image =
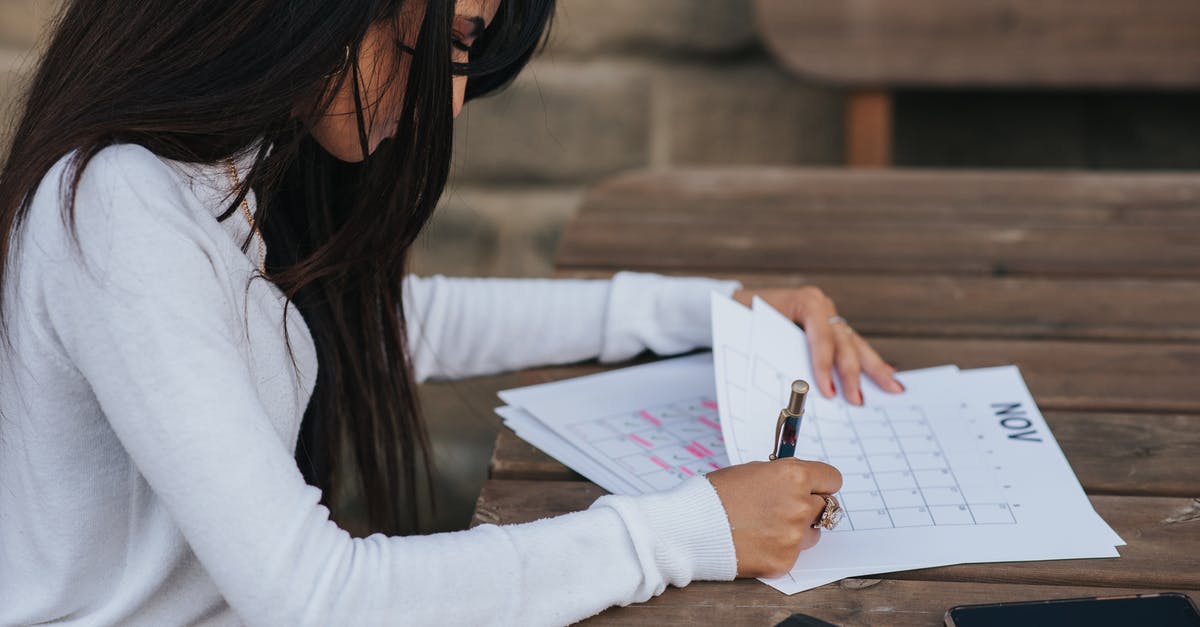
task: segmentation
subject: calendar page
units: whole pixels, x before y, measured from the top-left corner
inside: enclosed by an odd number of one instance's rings
[[[906,568],[967,562],[1117,556],[1113,545],[1120,542],[1091,507],[1015,367],[967,372],[948,366],[900,374],[907,392],[893,395],[863,379],[865,406],[853,406],[840,397],[829,399],[813,391],[797,439],[797,456],[829,463],[843,472],[843,486],[837,496],[845,511],[845,520],[816,547],[802,553],[789,578],[800,583],[820,574],[858,567],[880,572],[886,564]],[[717,370],[718,385],[742,385],[745,390],[745,418],[733,424],[742,460],[766,459],[773,445],[775,417],[786,402],[793,379],[813,380],[806,335],[793,323],[761,301],[753,307],[748,367],[739,383],[723,382]],[[1018,416],[1024,432],[1005,428]]]
[[[501,392],[501,399],[539,418],[544,425],[579,451],[641,493],[665,490],[692,476],[702,475],[728,465],[712,374],[712,355],[705,353],[616,371]]]

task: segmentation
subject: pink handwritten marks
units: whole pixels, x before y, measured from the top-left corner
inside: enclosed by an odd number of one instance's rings
[[[653,444],[650,442],[635,434],[630,434],[629,437],[636,442],[648,448],[653,448]]]
[[[721,436],[716,403],[708,398],[697,398],[655,407],[648,407],[573,426],[577,433],[591,442],[595,450],[608,459],[599,461],[616,464],[645,492],[669,489],[690,477],[707,473],[725,466],[728,462]]]

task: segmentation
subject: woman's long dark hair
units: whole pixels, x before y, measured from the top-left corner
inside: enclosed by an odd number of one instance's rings
[[[430,216],[447,181],[452,143],[451,87],[453,75],[469,75],[468,99],[488,94],[510,82],[544,38],[555,0],[502,0],[498,16],[473,46],[470,64],[450,63],[453,0],[142,0],[72,0],[62,11],[26,98],[0,178],[0,280],[9,280],[11,249],[34,191],[55,162],[74,151],[73,180],[65,209],[74,223],[74,189],[88,161],[103,148],[118,143],[136,143],[163,157],[184,162],[217,163],[251,148],[258,152],[243,187],[220,218],[234,216],[243,195],[253,188],[259,201],[257,219],[269,244],[267,276],[298,306],[313,333],[320,361],[317,385],[304,417],[297,460],[309,481],[323,489],[327,500],[347,489],[333,486],[335,476],[359,477],[372,532],[399,533],[417,530],[418,476],[429,476],[429,448],[408,356],[401,288],[409,248]],[[396,55],[412,55],[398,132],[368,156],[364,95],[358,88],[358,50],[370,26],[396,19],[405,3],[428,2],[415,47],[397,41]],[[325,153],[307,133],[344,80],[355,86],[362,163],[345,164]],[[349,462],[357,472],[334,472]]]

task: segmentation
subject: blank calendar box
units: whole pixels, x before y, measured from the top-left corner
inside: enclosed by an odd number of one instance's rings
[[[934,436],[905,436],[898,439],[901,448],[908,454],[925,453],[940,452],[940,447]]]
[[[887,414],[892,422],[926,422],[926,417],[924,413],[919,407],[888,407]]]
[[[873,471],[877,473],[884,472],[905,470],[909,470],[909,465],[904,455],[898,454],[886,454],[882,455],[872,454],[867,454],[867,460]]]
[[[612,431],[623,434],[639,430],[648,427],[656,426],[654,422],[648,420],[640,414],[627,414],[625,415],[615,416],[602,420]]]
[[[943,505],[965,505],[965,501],[962,495],[956,487],[926,487],[922,486],[921,491],[924,497],[925,502],[928,506]]]
[[[858,455],[862,453],[862,450],[858,440],[852,437],[823,437],[822,440],[823,447],[829,456],[850,455]]]
[[[847,519],[851,524],[854,530],[879,529],[894,527],[888,514],[887,510],[879,509],[881,510],[870,510],[847,512],[846,515]]]
[[[910,489],[906,490],[885,490],[881,492],[886,505],[889,509],[924,506],[925,502],[920,491],[916,489]]]
[[[947,467],[947,462],[940,452],[930,452],[928,453],[911,453],[907,454],[908,462],[913,470],[942,469]]]
[[[822,439],[840,439],[845,440],[854,439],[857,437],[853,427],[849,423],[823,420],[819,420],[812,423],[812,428],[819,432]],[[802,424],[801,431],[805,431],[811,427]]]
[[[724,407],[728,415],[734,418],[742,418],[746,405],[746,392],[743,387],[732,385],[726,385],[727,401],[727,407]]]
[[[876,491],[867,491],[849,492],[844,491],[838,493],[841,506],[847,511],[858,510],[875,510],[884,508],[885,504],[881,495]]]
[[[849,473],[860,473],[869,472],[870,468],[865,457],[861,455],[843,455],[841,456],[830,456],[828,463],[835,467],[844,474]]]
[[[897,436],[904,437],[908,436],[917,437],[926,437],[934,435],[926,422],[909,421],[905,421],[892,421],[892,427],[894,432]]]
[[[665,471],[657,472],[640,477],[657,490],[664,490],[672,488],[682,482],[683,478],[671,471]]]
[[[928,510],[923,507],[914,507],[912,508],[890,508],[889,510],[894,526],[898,528],[903,527],[928,526],[933,525],[933,520]]]
[[[880,437],[860,438],[859,441],[863,451],[868,454],[900,454],[902,451],[898,442],[894,437],[888,436]]]
[[[977,524],[1011,524],[1015,523],[1015,519],[1007,503],[990,503],[984,504],[970,503],[969,507]]]
[[[844,409],[845,414],[852,422],[857,423],[870,421],[886,423],[889,419],[885,410],[877,408],[864,406],[852,406],[846,405]]]
[[[843,473],[843,484],[842,489],[845,491],[868,491],[876,489],[876,480],[872,478],[872,475],[868,473]]]
[[[726,346],[724,357],[724,361],[726,368],[726,381],[742,381],[744,376],[749,366],[748,356],[743,352]]]
[[[969,509],[964,505],[946,505],[944,506],[930,506],[929,509],[936,525],[967,525],[974,524],[974,519]]]
[[[891,427],[887,422],[871,420],[862,422],[854,421],[853,428],[860,438],[877,437],[890,437],[895,436]]]
[[[753,369],[753,383],[755,388],[771,398],[778,398],[780,403],[786,402],[786,399],[782,382],[782,378],[777,369],[760,359],[755,361]]]
[[[609,438],[622,432],[614,429],[603,422],[582,422],[571,425],[571,429],[585,441],[592,441],[604,438]]]
[[[914,489],[918,487],[912,474],[907,471],[899,471],[897,472],[876,472],[874,476],[879,490],[900,489]]]
[[[960,482],[959,488],[968,503],[995,503],[1004,502],[1005,499],[1002,491],[998,485],[993,481],[983,482],[966,483]]]
[[[913,474],[918,484],[923,487],[954,487],[957,483],[955,476],[949,469],[945,468],[940,469],[926,470],[915,470]]]
[[[679,421],[673,426],[672,430],[675,436],[673,439],[683,438],[688,439],[702,440],[713,434],[713,429],[702,423],[697,421]]]

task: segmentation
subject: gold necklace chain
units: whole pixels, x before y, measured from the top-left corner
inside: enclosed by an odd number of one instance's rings
[[[249,207],[248,194],[242,198],[241,205],[242,212],[250,227],[253,235],[257,237],[259,253],[259,268],[262,274],[266,275],[265,262],[265,241]],[[240,181],[235,162],[230,158],[226,158],[225,164],[229,177],[233,182],[235,192],[240,186]]]

